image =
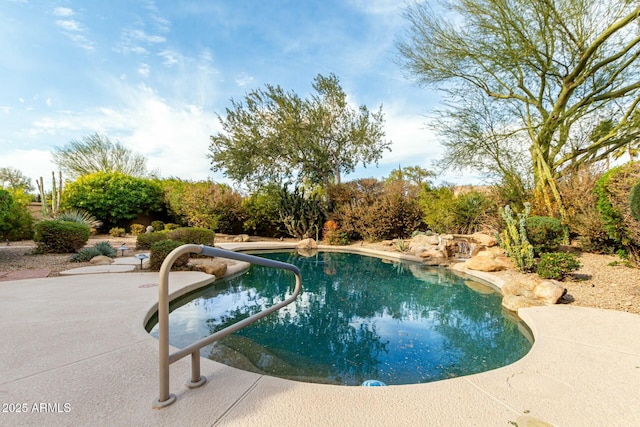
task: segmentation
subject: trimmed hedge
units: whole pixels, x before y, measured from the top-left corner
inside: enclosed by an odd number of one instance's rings
[[[178,247],[182,246],[182,243],[174,240],[164,240],[156,242],[151,245],[150,251],[149,268],[153,271],[159,271],[165,258],[169,255],[169,253]],[[177,258],[173,265],[171,270],[183,268],[188,264],[190,257],[188,253]]]
[[[144,233],[137,235],[136,240],[136,249],[150,249],[153,243],[160,242],[160,241],[169,240],[169,238],[166,232],[153,232],[149,233]]]
[[[182,244],[199,244],[213,246],[215,239],[215,232],[212,230],[204,228],[192,227],[185,227],[168,231],[167,235],[169,239],[180,242]]]
[[[44,253],[70,253],[75,252],[82,248],[88,241],[90,234],[90,228],[86,224],[74,222],[55,220],[44,220],[35,224],[35,229],[34,240],[37,244],[37,251]]]

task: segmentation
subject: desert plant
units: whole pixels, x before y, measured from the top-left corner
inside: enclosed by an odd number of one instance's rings
[[[102,222],[85,210],[76,208],[70,208],[58,213],[52,218],[64,221],[83,223],[87,225],[92,229],[97,229],[102,226]]]
[[[162,240],[164,241],[159,241],[152,244],[150,250],[149,269],[153,271],[159,271],[165,258],[169,255],[169,253],[178,247],[182,246],[182,243],[174,240]],[[182,255],[176,259],[171,269],[179,269],[185,267],[189,261],[189,253]]]
[[[114,227],[109,230],[109,234],[114,237],[122,237],[126,235],[125,230],[124,228],[118,227]]]
[[[465,192],[461,193],[456,196],[449,208],[452,215],[452,228],[450,232],[465,234],[470,234],[487,228],[491,218],[495,213],[495,209],[493,204],[489,198],[483,194],[475,190]]]
[[[581,264],[572,253],[553,252],[551,253],[542,253],[537,268],[537,272],[538,276],[544,279],[549,279],[562,280],[570,273],[580,268]]]
[[[130,225],[130,231],[131,235],[136,236],[145,232],[146,228],[144,225],[136,223],[134,223]]]
[[[291,193],[286,186],[280,190],[279,197],[279,213],[281,222],[283,223],[289,235],[298,238],[312,237],[318,234],[324,218],[320,197],[312,193],[311,194],[305,193],[304,188],[296,187]]]
[[[95,243],[94,248],[95,248],[100,251],[101,255],[107,256],[110,257],[114,257],[118,254],[117,253],[116,249],[112,247],[110,243],[105,241]]]
[[[98,249],[94,247],[82,248],[78,253],[72,254],[68,261],[75,262],[86,262],[90,261],[94,257],[102,255],[102,252]]]
[[[214,246],[215,236],[215,232],[212,230],[204,228],[190,227],[184,227],[176,229],[167,232],[167,237],[182,244],[201,244],[210,246]]]
[[[44,220],[35,224],[35,229],[34,240],[37,244],[37,251],[44,253],[66,253],[75,252],[83,247],[89,239],[90,233],[90,229],[87,225],[82,223],[54,220]]]
[[[136,238],[136,249],[146,250],[150,249],[152,244],[160,241],[169,240],[167,232],[161,232],[145,233],[139,234]]]
[[[529,203],[524,203],[525,208],[524,212],[517,214],[517,221],[514,217],[513,212],[508,204],[499,211],[506,224],[506,228],[500,233],[500,245],[505,251],[508,257],[512,260],[519,271],[525,272],[532,271],[534,264],[534,254],[533,247],[527,239],[526,226],[526,221],[530,211],[530,207]]]
[[[538,256],[542,253],[547,252],[556,252],[563,240],[564,230],[560,221],[555,218],[543,216],[531,216],[526,219],[526,226],[527,238],[533,246],[535,256]]]

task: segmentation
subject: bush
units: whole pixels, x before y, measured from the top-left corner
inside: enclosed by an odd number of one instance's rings
[[[629,206],[632,217],[637,221],[640,221],[640,183],[636,183],[630,190],[629,199]]]
[[[118,254],[115,248],[113,248],[109,242],[106,242],[102,241],[104,242],[99,242],[94,245],[94,249],[95,248],[100,251],[101,255],[104,255],[110,257],[114,257]]]
[[[150,225],[152,226],[154,231],[163,231],[165,227],[165,225],[163,221],[157,220],[153,220]]]
[[[82,248],[78,253],[72,255],[69,260],[73,262],[86,262],[90,261],[94,257],[102,255],[102,252],[98,249],[94,247]]]
[[[132,224],[131,223],[130,230],[131,235],[136,236],[145,232],[146,228],[144,225],[136,223]]]
[[[12,194],[8,191],[0,189],[0,238],[8,240],[32,239],[33,235],[33,220],[27,209],[28,201],[23,194]],[[26,200],[22,201],[23,197]]]
[[[277,187],[270,185],[261,188],[242,201],[242,207],[245,213],[245,218],[243,226],[244,231],[254,235],[273,237],[279,235],[282,227],[279,212],[279,190]]]
[[[177,224],[173,223],[166,223],[164,226],[164,230],[167,231],[175,230],[176,229],[181,227]]]
[[[154,232],[150,233],[143,233],[138,235],[136,239],[136,249],[146,250],[150,249],[152,244],[160,241],[169,240],[169,238],[166,232]]]
[[[315,193],[305,194],[305,190],[301,187],[296,187],[291,193],[285,185],[279,192],[279,211],[280,219],[286,229],[288,234],[296,238],[316,237],[319,232],[324,219],[321,198]]]
[[[527,238],[533,246],[535,256],[538,256],[542,253],[547,252],[556,252],[562,242],[564,233],[561,222],[555,218],[544,216],[531,216],[526,219],[526,228]]]
[[[540,258],[537,268],[537,272],[538,276],[544,279],[549,279],[562,280],[570,273],[580,268],[581,266],[580,262],[576,259],[574,255],[570,253],[564,253],[554,252],[552,253],[543,253]]]
[[[124,237],[126,233],[124,228],[116,227],[109,229],[109,234],[113,237]]]
[[[597,181],[595,189],[598,198],[597,207],[601,215],[605,230],[610,238],[629,253],[630,262],[635,265],[640,264],[640,223],[632,215],[629,200],[631,190],[640,180],[640,162],[633,162],[611,169]]]
[[[453,227],[452,232],[463,234],[471,234],[475,232],[481,231],[489,227],[490,219],[495,213],[495,209],[491,200],[486,196],[478,191],[472,190],[457,195],[449,208],[453,216],[452,223]]]
[[[140,214],[149,214],[159,212],[163,209],[164,191],[157,181],[151,179],[134,177],[118,172],[96,172],[80,177],[75,181],[67,184],[62,195],[62,202],[63,208],[80,208],[103,220],[103,228],[122,227],[135,218]]]
[[[151,245],[150,251],[149,268],[153,271],[159,271],[165,258],[176,248],[182,246],[181,242],[170,240],[157,241]],[[179,269],[185,267],[189,261],[189,254],[187,253],[179,257],[173,264],[172,269]]]
[[[167,237],[172,240],[179,242],[181,244],[199,244],[213,246],[215,239],[215,232],[212,230],[204,228],[190,227],[183,227],[167,232]]]
[[[348,236],[346,232],[340,230],[338,224],[334,221],[330,220],[325,223],[323,229],[323,237],[326,244],[331,245],[349,245],[349,240]]]
[[[37,251],[45,253],[66,253],[75,252],[83,247],[88,241],[90,234],[90,228],[86,224],[73,222],[54,220],[44,220],[36,223],[35,228],[34,240],[37,244]]]

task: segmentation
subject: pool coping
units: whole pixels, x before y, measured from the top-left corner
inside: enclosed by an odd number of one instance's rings
[[[206,359],[201,359],[202,372],[209,382],[199,389],[189,390],[183,385],[190,373],[188,358],[172,364],[170,388],[179,397],[175,404],[157,411],[150,406],[158,393],[157,341],[146,333],[142,324],[157,302],[157,273],[101,273],[89,275],[0,282],[0,326],[3,348],[0,354],[0,403],[8,407],[0,409],[0,424],[21,425],[367,425],[524,425],[533,418],[555,425],[640,425],[640,316],[622,312],[564,305],[525,308],[518,312],[536,338],[531,351],[518,362],[495,370],[427,384],[381,387],[350,387],[296,382],[237,370]],[[173,297],[211,282],[211,276],[197,272],[171,272],[170,291]],[[231,249],[268,249],[265,244],[240,243],[219,245]],[[406,258],[400,254],[356,248],[358,253],[375,253],[386,258]],[[268,244],[269,248],[291,248],[291,244]],[[486,273],[479,278],[499,284]],[[16,413],[17,404],[26,411]]]

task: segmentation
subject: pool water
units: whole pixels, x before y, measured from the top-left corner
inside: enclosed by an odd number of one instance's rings
[[[529,351],[533,342],[521,322],[502,311],[500,294],[491,287],[443,268],[429,268],[417,264],[386,261],[379,258],[344,253],[322,252],[310,257],[280,252],[259,255],[297,265],[302,271],[303,290],[295,302],[230,336],[202,349],[202,356],[242,369],[295,380],[357,386],[368,380],[377,380],[389,385],[423,383],[456,377],[494,369],[517,361]],[[170,317],[170,343],[177,347],[182,347],[283,300],[293,293],[295,280],[292,273],[254,265],[246,274],[213,285],[173,302]],[[157,336],[157,324],[150,333]]]

